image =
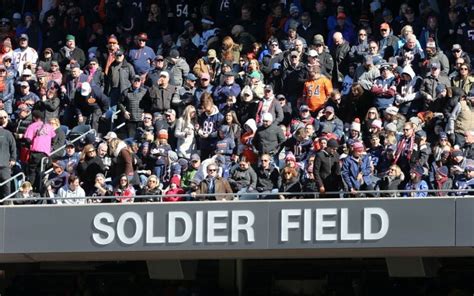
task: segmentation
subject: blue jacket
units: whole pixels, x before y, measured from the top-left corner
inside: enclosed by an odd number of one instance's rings
[[[12,79],[5,79],[4,84],[5,82],[5,87],[4,91],[0,95],[0,100],[2,100],[4,104],[4,109],[9,115],[13,113],[13,102],[15,90],[14,86],[13,81]]]
[[[403,196],[408,197],[427,197],[428,193],[428,192],[424,190],[428,190],[428,184],[423,180],[415,184],[414,185],[411,181],[406,184],[405,189],[406,190],[414,190],[411,192],[407,192],[403,193]]]
[[[342,176],[344,181],[348,187],[348,191],[353,188],[359,191],[361,184],[357,179],[358,174],[361,172],[363,176],[364,183],[368,185],[372,184],[371,170],[369,156],[364,154],[359,165],[359,161],[352,156],[345,157],[342,168]]]
[[[150,47],[146,46],[142,48],[135,48],[130,50],[127,57],[133,66],[136,73],[136,74],[141,75],[147,73],[151,68],[151,62],[155,57],[155,53]]]
[[[218,108],[222,107],[219,105],[225,104],[227,99],[229,96],[233,96],[237,98],[240,94],[241,90],[240,86],[236,83],[231,84],[233,85],[219,85],[214,91],[213,95],[215,103],[220,107]]]

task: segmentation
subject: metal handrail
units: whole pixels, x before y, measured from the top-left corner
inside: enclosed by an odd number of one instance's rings
[[[22,184],[25,180],[25,174],[22,172],[21,172],[13,176],[6,180],[1,183],[0,182],[0,187],[5,186],[3,185],[7,184],[13,180],[16,179],[20,176],[22,177],[21,182]],[[3,202],[8,199],[12,196],[16,195],[20,190],[18,186],[18,189],[15,191],[6,196],[1,199],[0,198],[0,203]]]
[[[303,195],[309,195],[314,197],[321,194],[318,192],[278,192],[274,193],[268,192],[256,192],[252,193],[221,193],[207,194],[205,193],[193,195],[189,194],[155,195],[137,195],[129,197],[132,199],[146,199],[153,198],[157,200],[154,202],[163,202],[163,198],[172,196],[183,197],[204,197],[231,196],[237,199],[241,196],[253,196],[257,195],[264,196],[276,196],[281,195],[286,196]],[[115,196],[89,196],[85,197],[39,197],[19,198],[9,199],[13,201],[37,201],[46,200],[53,201],[73,199],[76,200],[86,200],[90,199],[99,200],[113,200],[125,197]],[[356,193],[371,193],[380,196],[382,192],[383,194],[391,193],[416,192],[420,190],[375,190],[371,191],[359,191]],[[446,195],[449,193],[457,193],[473,191],[473,189],[451,189],[447,190],[441,190],[445,194],[444,197],[459,198],[465,196],[474,196],[474,195],[452,196]],[[351,192],[343,191],[337,191],[333,192],[328,192],[324,194],[346,196],[352,194]],[[413,197],[394,196],[392,197],[389,196],[385,197],[378,197],[383,199],[400,198],[415,198]],[[440,190],[426,189],[422,191],[432,193],[440,192]],[[439,198],[436,196],[419,197],[422,198]],[[244,200],[248,202],[253,200]],[[361,198],[364,199],[372,199],[370,198]]]
[[[67,144],[66,144],[62,146],[50,153],[50,155],[41,159],[41,163],[40,168],[42,173],[44,170],[44,161],[48,159],[52,156],[56,154],[61,151],[67,147]],[[95,132],[95,130],[91,128],[90,130],[81,135],[70,141],[70,143],[74,143],[83,138],[90,133]]]

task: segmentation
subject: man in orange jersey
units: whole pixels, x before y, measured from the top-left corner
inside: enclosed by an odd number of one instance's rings
[[[320,67],[312,67],[309,72],[309,78],[304,84],[302,100],[301,99],[300,104],[307,104],[311,112],[314,116],[323,107],[331,93],[333,89],[331,81],[325,76],[320,74]]]

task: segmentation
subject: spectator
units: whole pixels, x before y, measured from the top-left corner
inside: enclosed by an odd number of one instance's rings
[[[138,127],[144,116],[144,106],[143,102],[146,95],[147,95],[147,91],[142,85],[142,80],[139,75],[135,75],[133,79],[131,87],[122,92],[121,98],[119,102],[119,109],[121,110],[126,122],[127,126],[127,134],[129,138],[135,138]]]
[[[95,190],[94,181],[95,183],[95,176],[100,173],[105,173],[104,165],[101,159],[97,154],[96,148],[91,144],[89,144],[84,147],[82,152],[80,156],[80,160],[77,169],[78,175],[82,181],[84,191],[86,192],[88,196],[92,195]]]
[[[271,85],[266,85],[264,88],[264,94],[263,98],[259,102],[257,106],[256,122],[258,126],[263,125],[263,114],[268,113],[272,115],[272,121],[277,125],[281,123],[284,118],[283,110],[280,104],[276,99]]]
[[[197,115],[195,107],[189,104],[184,110],[182,117],[179,118],[176,123],[175,135],[177,139],[177,149],[179,157],[183,157],[189,159],[196,149],[196,141],[195,137],[197,122]]]
[[[207,174],[205,178],[197,185],[197,190],[193,192],[193,198],[200,200],[231,200],[233,192],[229,183],[227,180],[217,175],[217,165],[213,163],[207,166]],[[210,196],[206,196],[203,194],[211,194]]]
[[[321,74],[319,67],[315,67],[309,70],[309,79],[305,82],[303,90],[302,103],[307,104],[312,114],[319,112],[326,102],[330,95],[333,90],[331,81],[325,76]]]
[[[134,202],[135,190],[131,184],[130,185],[128,177],[125,173],[119,176],[119,177],[117,185],[114,191],[114,196],[116,197],[115,201],[119,203],[132,203]]]
[[[321,195],[321,197],[336,197],[333,192],[337,192],[341,187],[342,182],[341,177],[341,169],[339,161],[339,155],[337,152],[338,144],[335,139],[329,139],[325,148],[317,152],[314,160],[313,171],[314,177],[318,188],[317,188]],[[331,192],[334,194],[326,194],[326,192]]]
[[[262,114],[262,125],[258,128],[256,133],[252,142],[255,148],[260,155],[264,154],[268,154],[274,157],[276,157],[280,147],[284,140],[283,131],[273,121],[273,116],[268,112]]]
[[[190,70],[190,67],[184,59],[180,57],[178,49],[171,50],[168,58],[167,59],[167,63],[166,70],[169,74],[170,84],[174,86],[178,87],[183,85],[184,79],[188,74]]]
[[[11,168],[15,165],[17,156],[16,143],[14,138],[11,132],[3,128],[0,128],[0,147],[2,147],[2,153],[0,159],[0,183],[8,180],[11,176]],[[10,185],[11,184],[7,183],[0,187],[0,196],[7,197],[10,193]],[[4,110],[0,110],[0,126],[4,123],[8,117],[8,114]]]
[[[28,180],[32,183],[35,189],[39,185],[37,182],[37,177],[40,172],[40,165],[44,157],[49,157],[51,152],[51,146],[52,140],[56,135],[52,126],[45,122],[41,111],[35,110],[32,115],[33,121],[26,130],[23,138],[31,144],[30,149],[30,156],[28,166]]]
[[[14,65],[18,73],[23,73],[23,70],[29,68],[27,69],[35,68],[38,57],[37,51],[33,48],[29,46],[29,36],[26,34],[21,34],[19,37],[19,48],[15,49],[12,56],[13,58]]]
[[[128,59],[132,64],[134,68],[136,74],[140,76],[143,83],[146,75],[148,73],[151,67],[151,63],[155,58],[155,54],[152,49],[145,44],[148,40],[148,35],[145,33],[141,33],[136,36],[136,47],[130,50],[128,54]]]
[[[57,59],[59,64],[63,69],[69,64],[73,64],[77,63],[82,68],[85,64],[86,60],[85,55],[83,50],[76,46],[76,41],[75,36],[69,34],[66,37],[66,45],[59,50]]]
[[[57,203],[64,205],[81,205],[86,204],[86,196],[85,191],[81,188],[79,178],[76,176],[72,175],[68,178],[68,182],[66,185],[59,189],[57,197],[58,197]]]
[[[257,185],[257,175],[254,170],[250,165],[249,161],[244,157],[242,157],[239,162],[239,165],[232,168],[230,172],[230,176],[228,180],[230,185],[234,192],[238,194],[246,194],[244,195],[240,195],[240,200],[248,200],[257,199],[257,195],[249,194],[247,193],[255,193]]]
[[[406,185],[404,190],[409,190],[409,192],[405,192],[402,196],[409,197],[425,197],[429,194],[424,190],[428,190],[428,186],[426,182],[427,181],[422,180],[423,174],[424,176],[424,171],[422,167],[418,166],[416,166],[410,170],[410,179]]]
[[[398,191],[400,188],[401,184],[404,180],[404,175],[400,168],[396,165],[392,165],[388,170],[385,175],[379,180],[378,185],[379,189],[382,190],[389,190],[393,192],[382,193],[382,196],[387,197],[397,197],[401,195]]]
[[[269,195],[259,195],[259,199],[272,199],[276,198],[276,195],[271,195],[278,192],[279,178],[279,173],[277,168],[272,165],[272,161],[271,156],[267,154],[263,154],[260,158],[259,164],[256,170],[257,180],[256,190],[260,193],[265,193]]]
[[[352,144],[351,151],[352,149],[351,155],[344,159],[341,172],[344,182],[348,192],[349,192],[354,196],[365,196],[365,194],[357,193],[358,191],[365,190],[373,190],[375,186],[373,181],[372,176],[370,161],[368,155],[364,153],[365,149],[361,142],[356,142]]]
[[[162,113],[171,108],[171,102],[173,99],[173,97],[177,95],[176,91],[176,87],[170,85],[169,80],[169,73],[163,70],[160,74],[160,78],[158,79],[157,84],[155,84],[150,88],[148,97],[146,97],[146,109],[153,113],[157,112]]]
[[[302,189],[299,180],[298,171],[294,168],[286,167],[282,170],[281,177],[281,182],[278,193],[291,193],[289,194],[280,194],[278,199],[298,199],[302,197],[300,194]]]

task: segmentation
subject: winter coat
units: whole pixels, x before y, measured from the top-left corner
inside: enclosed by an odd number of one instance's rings
[[[86,194],[92,194],[95,190],[94,183],[95,185],[95,178],[98,173],[105,173],[105,167],[100,157],[96,156],[90,159],[86,159],[78,164],[77,168],[77,172],[80,179],[83,184],[83,188],[86,192]]]
[[[182,86],[184,81],[184,79],[188,74],[190,72],[190,68],[186,61],[182,58],[178,58],[178,59],[175,64],[168,60],[168,65],[167,63],[166,71],[168,71],[170,75],[170,79],[169,83],[172,85],[177,86]]]
[[[342,170],[342,176],[345,183],[349,191],[352,189],[359,190],[362,184],[357,178],[358,174],[362,173],[364,184],[368,185],[372,185],[372,175],[369,156],[365,155],[362,155],[360,160],[355,159],[352,155],[344,159]]]
[[[295,193],[293,194],[284,195],[285,199],[297,198],[301,198],[301,194],[297,194],[302,192],[302,188],[300,183],[298,179],[294,178],[295,179],[292,179],[287,182],[281,182],[281,184],[279,188],[279,192],[286,193]]]
[[[59,51],[57,56],[57,60],[60,66],[60,67],[64,69],[66,65],[70,63],[70,60],[74,60],[79,64],[81,68],[85,66],[86,58],[83,50],[77,47],[75,47],[73,51],[70,53],[70,57],[68,59],[66,56],[66,51],[63,46]]]
[[[258,128],[253,140],[253,144],[259,153],[259,154],[263,154],[267,153],[268,154],[273,155],[279,150],[280,146],[285,140],[282,129],[274,123],[267,127],[263,126]]]
[[[76,92],[76,95],[74,101],[75,110],[77,115],[81,114],[84,116],[88,116],[93,113],[99,110],[104,113],[108,110],[110,103],[109,98],[101,91],[99,87],[95,86],[92,86],[92,91],[90,95],[86,98],[83,97],[80,92]]]
[[[238,97],[241,91],[241,90],[240,86],[236,83],[231,84],[233,85],[220,85],[214,90],[213,95],[214,100],[215,104],[221,106],[219,105],[225,104],[228,97],[231,96]]]
[[[462,78],[458,75],[452,79],[452,86],[454,87],[458,87],[462,89],[463,89],[466,94],[469,94],[472,89],[473,89],[474,83],[474,77],[470,75],[465,79],[460,79]]]
[[[49,119],[54,118],[59,118],[60,106],[60,100],[56,95],[55,97],[51,99],[41,100],[36,103],[34,107],[35,110],[37,110],[41,111],[44,116],[44,118],[45,122],[49,122]]]
[[[203,73],[208,73],[210,77],[211,82],[215,80],[220,74],[221,70],[221,63],[220,61],[216,59],[214,63],[212,64],[211,65],[207,56],[204,56],[197,61],[193,68],[193,72],[195,73],[197,77],[201,77]]]
[[[257,185],[257,175],[252,167],[249,166],[247,170],[243,170],[238,166],[237,166],[232,169],[231,169],[230,173],[229,182],[236,192],[242,189],[251,189],[255,190]]]
[[[206,196],[198,196],[197,199],[202,200],[208,199],[209,200],[231,200],[233,191],[228,181],[225,179],[221,177],[216,177],[214,181],[215,182],[214,187],[214,192],[212,192],[216,194],[219,193],[229,193],[226,195],[221,195],[205,197]],[[209,190],[209,182],[210,182],[208,178],[206,178],[200,182],[196,191],[196,194],[207,194]]]
[[[268,113],[272,114],[273,118],[273,123],[277,125],[281,123],[284,119],[284,115],[283,110],[279,102],[274,98],[270,99],[272,100],[267,111]],[[258,102],[256,113],[256,120],[257,124],[261,124],[262,109],[264,104],[263,99]]]
[[[144,110],[144,98],[147,94],[147,91],[143,86],[136,90],[131,87],[122,92],[122,93],[118,106],[123,115],[126,111],[130,112],[130,119],[127,120],[133,122],[138,122],[142,121],[142,117]]]
[[[332,52],[332,56],[335,63],[335,64],[332,77],[333,77],[333,82],[342,82],[345,74],[347,72],[349,64],[349,59],[350,61],[348,54],[350,50],[350,48],[349,43],[345,41],[343,44],[336,46]]]
[[[257,183],[256,188],[258,192],[270,191],[273,189],[277,189],[278,187],[279,177],[279,173],[277,168],[273,166],[270,166],[269,169],[263,169],[263,167],[259,166],[256,170],[257,179]]]
[[[394,101],[396,93],[396,81],[394,75],[387,78],[382,78],[384,77],[380,76],[374,81],[371,91],[374,96],[374,105],[379,111],[384,110],[388,107],[392,105]]]
[[[313,169],[313,173],[318,187],[324,186],[326,191],[335,191],[339,190],[341,183],[341,169],[339,161],[339,155],[337,152],[332,155],[325,150],[320,150],[316,155],[314,162]]]
[[[114,72],[112,69],[119,66],[118,73],[119,71],[119,89],[121,94],[125,90],[131,86],[131,82],[135,76],[135,72],[131,64],[130,65],[125,59],[120,65],[115,62],[111,65],[107,75],[105,77],[105,84],[104,88],[106,94],[110,94],[112,87],[112,76]]]
[[[451,84],[447,76],[441,75],[436,78],[430,74],[423,81],[420,91],[421,95],[426,99],[428,99],[428,94],[432,99],[436,99],[436,89],[439,84],[444,84],[446,88],[451,86]]]
[[[173,97],[177,95],[177,91],[176,87],[170,84],[166,87],[159,86],[158,84],[154,84],[149,90],[149,95],[146,99],[146,110],[151,113],[158,112],[162,113],[171,108],[171,104]]]

